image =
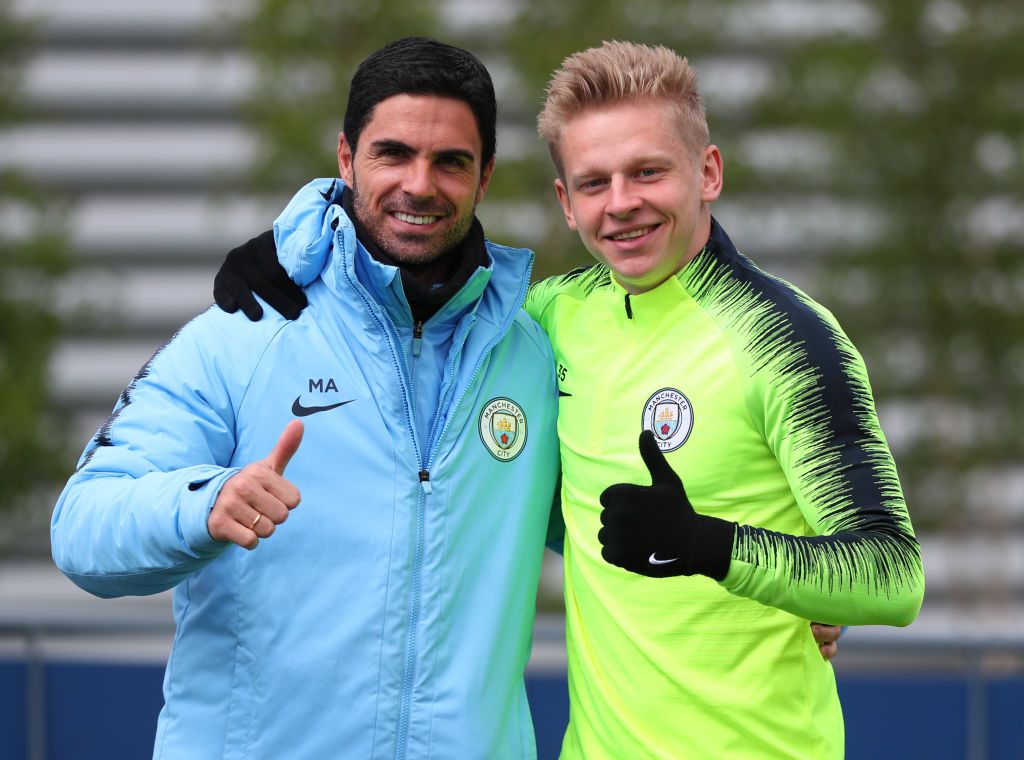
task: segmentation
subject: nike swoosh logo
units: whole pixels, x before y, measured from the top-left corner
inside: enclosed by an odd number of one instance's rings
[[[559,390],[559,394],[558,392],[559,397],[571,397],[572,395],[573,394],[569,393]]]
[[[660,560],[656,558],[656,552],[652,552],[649,558],[649,563],[653,565],[662,565],[672,563],[678,560],[678,558],[673,558],[664,560]]]
[[[292,413],[297,417],[302,417],[311,415],[317,413],[331,410],[352,402],[355,399],[324,406],[303,406],[300,401],[301,396],[295,399],[292,406]]]
[[[336,183],[338,181],[335,179],[330,187],[327,192],[320,191],[321,196],[329,203],[331,202],[334,196]]]

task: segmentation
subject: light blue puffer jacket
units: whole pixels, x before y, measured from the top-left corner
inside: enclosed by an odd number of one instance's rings
[[[534,758],[533,730],[523,684],[543,545],[557,475],[556,400],[552,353],[544,333],[522,310],[533,254],[488,243],[491,267],[478,269],[458,295],[424,326],[422,340],[416,340],[396,269],[376,263],[356,241],[351,224],[336,201],[339,183],[319,179],[301,190],[274,225],[280,251],[299,260],[328,260],[321,277],[306,288],[310,305],[291,323],[269,310],[259,323],[212,308],[189,323],[140,370],[87,450],[56,506],[51,530],[54,561],[71,580],[99,597],[153,593],[173,587],[177,633],[167,669],[154,756],[163,759]],[[241,466],[266,456],[296,409],[344,403],[304,417],[306,437],[285,474],[302,492],[302,502],[273,536],[252,552],[211,540],[205,522],[219,489]]]

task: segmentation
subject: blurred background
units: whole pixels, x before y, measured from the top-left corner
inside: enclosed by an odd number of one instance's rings
[[[853,629],[843,639],[836,667],[846,713],[849,757],[1024,757],[1024,728],[1016,716],[1024,699],[1024,101],[1024,10],[1018,0],[784,0],[697,2],[678,0],[443,0],[432,5],[406,0],[183,0],[143,3],[120,0],[0,0],[0,758],[148,757],[171,632],[168,596],[100,602],[71,586],[49,562],[48,521],[54,499],[84,446],[135,372],[176,327],[210,304],[213,274],[228,250],[267,228],[295,190],[312,177],[336,175],[334,149],[354,65],[381,44],[406,34],[426,34],[475,51],[493,72],[499,100],[498,170],[480,214],[490,239],[537,250],[537,278],[589,262],[556,206],[547,152],[535,136],[534,121],[549,72],[573,51],[615,38],[668,45],[690,58],[700,73],[712,137],[725,156],[725,193],[713,210],[743,252],[829,306],[864,355],[924,553],[928,594],[920,617],[908,630]],[[555,756],[565,709],[559,561],[547,556],[530,684],[542,758]]]

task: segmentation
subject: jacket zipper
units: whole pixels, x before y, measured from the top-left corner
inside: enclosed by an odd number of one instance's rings
[[[393,337],[398,333],[391,318],[384,310],[383,317],[378,315],[361,285],[352,281],[347,268],[343,267],[344,275],[350,286],[358,295],[366,309],[386,337],[396,376],[403,393],[405,417],[417,462],[422,464],[417,476],[421,485],[416,507],[417,535],[414,557],[412,586],[410,592],[409,624],[407,628],[407,644],[399,718],[399,726],[395,757],[404,759],[406,752],[412,677],[411,661],[415,643],[414,639],[419,613],[419,586],[423,547],[423,514],[426,496],[430,491],[429,474],[422,455],[416,433],[411,394],[405,377],[403,365],[408,366],[404,352],[399,343],[397,350]],[[336,232],[337,244],[344,249],[342,233]]]
[[[467,391],[471,388],[477,377],[484,360],[498,343],[506,336],[522,305],[532,274],[532,260],[527,268],[523,281],[523,285],[518,296],[519,308],[512,310],[493,339],[484,349],[481,354],[481,360],[477,364],[466,385],[462,395],[453,403],[452,410],[457,409],[462,403]],[[461,353],[465,340],[476,321],[475,316],[464,333],[449,365],[449,377],[453,378],[454,355]],[[433,462],[433,458],[437,448],[434,436],[437,420],[435,417],[435,424],[431,432],[430,447],[427,466],[428,471]],[[436,439],[438,444],[444,437],[455,415],[449,413],[445,425]],[[438,408],[443,408],[443,402],[451,388],[451,381],[443,389]]]
[[[414,679],[417,630],[420,611],[421,571],[425,541],[425,508],[426,498],[432,491],[429,472],[425,463],[417,474],[421,488],[417,497],[416,520],[416,532],[410,592],[410,603],[408,623],[406,634],[406,653],[403,667],[402,686],[397,731],[396,760],[402,760],[406,757],[411,706],[411,693]],[[417,320],[414,326],[412,348],[413,362],[410,368],[414,390],[416,381],[416,369],[421,352],[423,335],[423,321]],[[409,396],[415,404],[415,389]],[[430,444],[429,439],[427,443],[428,451]]]
[[[417,539],[414,569],[413,604],[410,613],[410,625],[407,637],[406,671],[404,676],[395,760],[405,760],[407,753],[412,680],[414,662],[415,632],[419,614],[419,573],[424,540],[425,504],[426,496],[432,492],[429,469],[433,462],[434,456],[455,414],[449,414],[446,422],[435,442],[434,436],[440,416],[440,410],[444,408],[454,380],[454,365],[464,346],[468,335],[477,321],[473,318],[460,337],[458,345],[452,352],[448,365],[449,381],[442,390],[431,432],[426,469],[420,471],[421,494],[418,500],[418,514]],[[468,390],[473,384],[486,358],[497,343],[504,338],[515,316],[514,311],[496,336],[485,348],[467,383],[463,392],[452,407],[452,412],[460,406]]]
[[[427,458],[419,474],[421,488],[417,503],[417,536],[414,560],[409,623],[407,634],[406,660],[400,705],[399,722],[396,740],[395,760],[406,760],[411,706],[411,694],[415,660],[415,633],[418,625],[420,594],[420,571],[424,542],[425,503],[427,495],[431,494],[430,469],[438,446],[456,414],[448,414],[446,422],[439,435],[435,436],[440,418],[454,381],[454,366],[476,321],[475,316],[460,336],[458,346],[453,346],[447,367],[449,381],[441,390],[427,446]],[[481,354],[481,358],[475,367],[463,392],[452,407],[452,412],[460,406],[468,390],[473,384],[486,357],[507,333],[518,312],[518,308],[511,311],[504,324]],[[519,295],[520,307],[529,283],[532,270],[532,261],[527,269]],[[422,322],[414,328],[414,352],[420,348],[417,338],[422,339]]]
[[[414,357],[419,357],[421,352],[423,333],[423,321],[422,320],[415,322],[413,333],[412,353]]]

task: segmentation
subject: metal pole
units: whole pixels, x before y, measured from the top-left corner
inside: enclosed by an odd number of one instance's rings
[[[26,705],[27,711],[27,746],[28,760],[46,760],[46,712],[45,667],[42,644],[42,631],[36,627],[29,627],[27,631]]]
[[[967,757],[971,760],[988,760],[987,692],[987,687],[983,672],[984,658],[984,648],[971,642],[967,649]]]

